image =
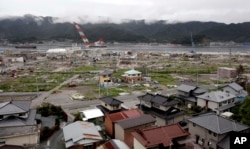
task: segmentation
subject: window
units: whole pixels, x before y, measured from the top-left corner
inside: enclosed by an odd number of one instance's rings
[[[216,137],[218,135],[215,133],[213,133],[214,137]]]
[[[211,134],[213,133],[209,130],[208,133]]]
[[[196,127],[196,125],[197,124],[193,123],[193,127]]]
[[[219,103],[219,106],[222,106],[222,103]]]

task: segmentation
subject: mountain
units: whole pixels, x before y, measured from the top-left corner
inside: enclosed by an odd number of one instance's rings
[[[91,42],[97,41],[100,37],[104,38],[106,42],[156,42],[169,43],[190,44],[190,36],[192,32],[194,41],[197,43],[205,43],[211,41],[225,41],[246,42],[250,42],[250,22],[235,24],[228,24],[213,22],[201,22],[195,21],[189,22],[169,23],[163,20],[152,22],[154,23],[148,23],[144,20],[132,20],[128,22],[119,24],[111,23],[100,23],[92,24],[94,23],[82,24],[80,26],[86,35]],[[51,17],[39,17],[30,15],[26,15],[22,17],[0,19],[0,38],[5,38],[12,42],[34,42],[44,40],[65,40],[69,39],[75,42],[82,42],[73,24],[68,22],[62,23],[54,23],[55,18]]]

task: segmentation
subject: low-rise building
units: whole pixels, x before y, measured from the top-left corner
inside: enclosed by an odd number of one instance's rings
[[[107,142],[103,144],[96,148],[99,149],[130,149],[127,145],[127,144],[120,140],[116,139],[112,139]]]
[[[183,101],[185,105],[187,105],[189,107],[193,106],[197,104],[197,98],[198,97],[195,97],[203,94],[207,92],[208,91],[200,87],[184,84],[181,84],[177,89],[177,97]]]
[[[110,137],[113,138],[115,134],[115,122],[119,120],[135,117],[142,115],[142,114],[139,110],[135,109],[133,109],[131,110],[123,111],[110,114],[105,115],[105,123],[104,121],[105,130]]]
[[[102,97],[104,98],[100,98],[101,104],[102,105],[98,105],[97,108],[101,109],[103,113],[107,114],[121,111],[122,109],[121,105],[123,102],[112,97]]]
[[[142,73],[136,70],[133,69],[125,72],[124,73],[122,76],[122,80],[127,83],[132,83],[141,82],[142,80]]]
[[[185,112],[179,109],[178,106],[179,101],[176,100],[162,95],[156,94],[156,95],[148,93],[145,93],[147,94],[138,97],[140,101],[139,108],[140,109],[146,114],[151,114],[156,120],[156,125],[162,126],[179,122],[184,121],[184,116]]]
[[[249,127],[226,118],[218,115],[214,113],[209,113],[201,115],[188,119],[188,122],[189,120],[188,126],[191,136],[195,141],[196,143],[201,145],[203,148],[208,149],[228,149],[229,147],[229,133],[232,132],[241,132],[248,131]]]
[[[217,71],[217,76],[218,78],[216,79],[224,79],[222,78],[227,79],[235,78],[238,74],[237,75],[237,70],[235,68],[223,67],[219,67]]]
[[[112,83],[113,81],[112,82],[113,71],[109,70],[105,70],[101,72],[99,76],[99,83],[102,84],[108,83]]]
[[[63,132],[65,144],[65,147],[68,149],[80,149],[78,148],[85,149],[96,149],[96,147],[100,145],[103,139],[100,133],[98,132],[100,131],[95,124],[94,124],[90,122],[77,121],[68,125],[63,128]]]
[[[39,127],[35,118],[36,116],[36,110],[34,109],[30,109],[31,101],[29,100],[14,100],[12,101],[4,102],[0,103],[0,137],[1,143],[0,141],[0,146],[11,145],[28,148],[35,148],[36,146],[39,142],[40,138]]]
[[[103,112],[99,109],[97,108],[93,108],[95,109],[89,109],[81,111],[82,117],[83,117],[82,120],[85,121],[92,121],[97,120],[97,119],[102,121],[104,116]]]
[[[199,106],[205,109],[205,110],[209,110],[210,109],[214,111],[218,114],[220,114],[224,112],[232,110],[230,109],[235,106],[236,98],[236,96],[232,94],[226,92],[218,91],[212,91],[214,92],[209,92],[199,96],[197,96],[197,106]]]
[[[133,146],[133,138],[131,133],[139,129],[143,129],[154,126],[155,120],[151,115],[144,115],[146,114],[139,116],[126,119],[116,121],[115,124],[115,138],[123,141],[131,147]]]
[[[243,89],[243,87],[238,84],[234,82],[229,84],[228,84],[222,87],[222,90],[225,92],[235,95],[237,99],[237,101],[242,101],[244,100],[247,95],[248,97],[248,92]]]

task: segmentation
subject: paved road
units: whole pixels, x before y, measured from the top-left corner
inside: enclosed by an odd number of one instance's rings
[[[43,92],[41,95],[34,99],[32,101],[31,107],[34,108],[35,108],[41,105],[45,99],[49,97],[49,95],[53,93],[55,91],[62,87],[64,85],[69,83],[73,80],[77,78],[79,75],[74,75],[74,76],[68,79],[56,87],[51,90],[47,92]]]

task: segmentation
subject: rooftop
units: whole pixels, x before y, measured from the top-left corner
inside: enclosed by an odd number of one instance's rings
[[[200,126],[218,134],[222,134],[234,131],[238,132],[244,130],[248,129],[249,127],[245,125],[239,123],[223,117],[215,114],[216,113],[209,113],[205,114],[188,119],[189,121],[194,123]]]
[[[177,89],[177,90],[185,92],[189,92],[195,89],[197,87],[193,86],[184,84],[181,84]]]
[[[12,114],[23,113],[28,112],[30,108],[31,102],[30,100],[20,100],[14,101],[15,100],[11,101],[0,103],[0,115]]]
[[[173,144],[172,141],[174,139],[182,137],[185,137],[189,135],[189,133],[182,129],[180,125],[178,124],[173,124],[169,125],[160,127],[150,128],[142,130],[138,130],[138,131],[132,133],[132,134],[143,146],[148,147],[152,147],[157,146],[161,144],[165,147],[167,147]]]
[[[100,109],[96,108],[92,109],[90,109],[82,111],[81,112],[83,115],[83,120],[86,121],[90,119],[101,117],[105,116],[104,115]]]
[[[221,102],[226,100],[235,98],[236,96],[232,94],[220,91],[215,91],[211,92],[208,92],[202,95],[198,96],[197,97],[197,98],[201,98],[202,99],[211,101],[216,102]]]
[[[76,122],[70,124],[64,127],[63,130],[64,137],[66,148],[68,148],[75,145],[84,144],[89,144],[103,140],[103,139],[99,132],[97,128],[93,123],[80,121],[76,121]]]
[[[112,97],[103,97],[105,98],[101,98],[100,100],[109,105],[114,106],[122,104],[123,102]]]
[[[168,97],[158,94],[154,95],[149,93],[145,93],[147,94],[137,97],[141,100],[142,100],[150,102],[156,103],[160,105],[169,106],[175,105],[179,103],[179,101],[172,99],[171,99]]]
[[[127,74],[131,74],[129,75],[136,74],[140,74],[142,73],[136,70],[132,69],[123,73]]]
[[[154,119],[151,115],[147,115],[146,114],[139,116],[126,119],[123,119],[115,122],[122,127],[124,129],[126,129],[139,126],[142,125],[148,124],[150,123],[154,123],[156,121],[155,118]]]
[[[124,119],[135,117],[142,115],[140,111],[136,109],[132,109],[132,110],[123,111],[115,113],[109,114],[107,114],[107,118],[108,116],[112,122],[113,122]]]

